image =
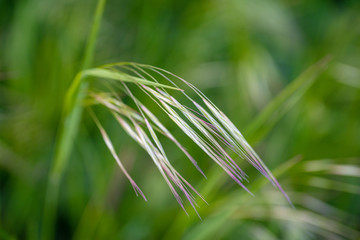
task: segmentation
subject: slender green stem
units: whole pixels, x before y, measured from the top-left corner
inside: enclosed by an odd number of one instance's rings
[[[62,119],[55,148],[55,153],[51,168],[50,169],[45,202],[42,226],[42,239],[51,239],[53,238],[56,215],[56,211],[60,184],[64,170],[68,162],[80,122],[83,109],[82,103],[88,84],[80,71],[75,78],[66,96],[63,111]],[[97,5],[89,38],[85,51],[82,68],[81,70],[85,70],[91,66],[98,33],[106,1],[107,0],[98,0]]]

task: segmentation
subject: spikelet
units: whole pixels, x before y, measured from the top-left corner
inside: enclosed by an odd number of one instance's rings
[[[119,63],[107,65],[99,68],[87,70],[84,74],[106,80],[104,84],[108,86],[109,92],[92,92],[87,94],[93,103],[100,104],[109,110],[126,133],[138,143],[149,155],[165,180],[178,203],[186,212],[182,196],[184,196],[196,212],[196,199],[193,194],[195,194],[205,201],[203,197],[185,180],[171,164],[157,134],[163,135],[175,144],[182,151],[201,174],[206,178],[196,161],[155,115],[150,111],[148,106],[140,101],[130,89],[128,84],[133,84],[145,94],[201,149],[217,164],[238,184],[244,189],[251,194],[244,184],[248,177],[226,150],[231,150],[235,155],[248,162],[270,181],[274,185],[279,189],[291,204],[290,200],[278,182],[241,133],[224,113],[219,110],[203,93],[190,83],[172,73],[165,70],[147,65],[132,63]],[[93,117],[110,152],[132,185],[136,193],[142,196],[146,200],[145,196],[126,171],[115,152],[109,137],[97,118],[91,111]],[[123,103],[120,97],[112,89],[117,88],[124,94],[131,98],[136,105],[135,109]],[[169,91],[178,91],[194,106],[190,107],[177,100]],[[196,101],[188,95],[188,89],[196,94],[201,101]],[[185,85],[186,89],[179,88],[180,84]]]

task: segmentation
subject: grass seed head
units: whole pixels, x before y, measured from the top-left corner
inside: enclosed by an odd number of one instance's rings
[[[278,182],[241,133],[224,113],[219,110],[205,95],[194,86],[180,77],[165,70],[147,65],[131,63],[120,63],[85,71],[88,75],[101,78],[110,82],[115,87],[121,90],[123,94],[129,96],[136,105],[135,109],[124,103],[118,94],[106,94],[102,91],[93,92],[89,94],[93,102],[100,104],[110,111],[124,131],[138,143],[149,155],[165,180],[178,203],[186,212],[182,195],[196,211],[196,198],[191,194],[194,193],[204,200],[202,196],[184,179],[172,165],[158,136],[159,133],[172,141],[182,151],[201,174],[205,176],[196,161],[150,109],[149,102],[142,103],[135,94],[139,94],[127,85],[132,84],[139,89],[146,95],[200,148],[231,177],[234,181],[251,194],[243,182],[247,177],[246,173],[242,170],[226,150],[229,149],[242,159],[247,161],[262,174],[275,186],[282,192],[290,203],[290,200]],[[95,115],[90,111],[110,152],[132,185],[136,193],[141,195],[146,200],[145,196],[126,171],[119,158],[115,152],[111,140]],[[184,98],[188,100],[195,106],[196,110],[182,103],[170,91],[179,91],[183,94]],[[178,86],[183,84],[203,101],[204,106],[199,102],[193,100],[187,92]],[[182,193],[181,197],[178,191]]]

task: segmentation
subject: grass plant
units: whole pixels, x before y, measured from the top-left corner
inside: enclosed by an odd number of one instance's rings
[[[359,105],[360,101],[359,28],[353,23],[359,21],[359,6],[356,2],[320,1],[289,3],[277,1],[261,2],[257,0],[193,1],[113,1],[99,0],[59,1],[1,1],[0,17],[0,239],[160,239],[356,239],[360,237],[359,143],[360,139]]]

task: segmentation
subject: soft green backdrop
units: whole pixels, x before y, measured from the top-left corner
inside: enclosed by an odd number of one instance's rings
[[[106,114],[100,116],[108,129],[114,128],[115,143],[120,156],[149,200],[145,202],[136,196],[104,144],[100,134],[88,113],[84,113],[71,156],[60,185],[55,235],[57,239],[325,239],[358,239],[360,226],[360,2],[350,1],[211,0],[188,1],[166,0],[107,0],[95,51],[93,66],[120,61],[132,61],[161,67],[182,76],[201,90],[228,115],[249,140],[289,194],[297,208],[292,208],[282,199],[278,192],[257,173],[249,168],[250,181],[248,185],[257,196],[252,197],[223,175],[212,162],[175,128],[172,129],[210,178],[206,181],[173,145],[164,143],[171,159],[182,175],[202,193],[210,205],[200,205],[201,220],[192,211],[188,218],[177,203],[151,160]],[[38,239],[42,234],[43,209],[49,169],[52,161],[65,92],[81,66],[96,4],[96,0],[0,0],[0,239]],[[313,64],[327,56],[333,58],[322,70]],[[297,78],[311,66],[316,70]]]

